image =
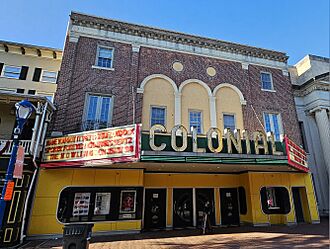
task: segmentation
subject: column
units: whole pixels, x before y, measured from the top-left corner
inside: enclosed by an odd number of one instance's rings
[[[315,112],[315,117],[317,125],[319,132],[320,140],[323,153],[326,166],[326,169],[329,176],[330,160],[330,125],[327,113],[327,110],[324,108],[318,108]]]
[[[178,92],[175,92],[175,118],[174,116],[175,121],[175,125],[180,125],[181,123],[181,96],[182,94]]]
[[[211,127],[217,127],[216,112],[216,98],[213,96],[209,96],[210,108],[210,123]]]

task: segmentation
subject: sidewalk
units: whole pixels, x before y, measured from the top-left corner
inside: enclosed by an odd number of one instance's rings
[[[227,228],[217,228],[212,235],[200,235],[201,231],[196,229],[192,230],[177,230],[169,231],[147,232],[131,235],[117,235],[92,238],[90,249],[104,249],[108,248],[115,249],[126,249],[130,248],[137,249],[179,249],[190,248],[197,249],[208,248],[212,249],[217,248],[251,248],[255,249],[276,248],[329,248],[329,220],[325,219],[319,224],[312,225],[310,224],[301,224],[297,226],[290,226],[252,227],[248,226]],[[20,248],[61,248],[61,239],[57,240],[29,241]]]

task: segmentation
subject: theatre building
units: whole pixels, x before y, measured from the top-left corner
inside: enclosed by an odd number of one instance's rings
[[[216,226],[251,225],[295,224],[300,222],[319,223],[319,218],[312,180],[306,161],[306,153],[300,148],[301,140],[290,80],[287,69],[287,57],[285,53],[107,19],[71,12],[55,101],[57,109],[45,149],[28,229],[28,236],[55,235],[61,234],[64,224],[86,222],[94,223],[93,233],[138,232],[146,229],[168,229],[196,227],[200,225],[206,200],[212,204],[211,222]]]

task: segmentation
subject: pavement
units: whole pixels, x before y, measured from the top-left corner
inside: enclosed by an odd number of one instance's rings
[[[162,231],[144,232],[137,234],[102,236],[93,237],[89,246],[90,249],[178,249],[183,249],[187,248],[200,249],[209,248],[207,249],[224,248],[251,248],[255,249],[278,248],[303,248],[307,249],[314,248],[329,248],[330,243],[329,236],[329,219],[323,219],[320,224],[301,224],[294,226],[285,226],[255,227],[248,226],[221,228],[216,228],[211,234],[201,235],[201,230],[193,229]],[[62,248],[62,239],[55,240],[39,240],[27,241],[21,248],[54,248],[58,249]]]

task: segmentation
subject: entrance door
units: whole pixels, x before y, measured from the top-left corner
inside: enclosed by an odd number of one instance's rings
[[[165,228],[166,224],[166,189],[145,189],[145,206],[144,227],[146,229],[158,229]]]
[[[239,225],[239,213],[238,204],[237,189],[235,188],[223,188],[221,189],[220,190],[220,197],[221,213],[221,217],[222,225]]]
[[[210,217],[211,225],[215,225],[215,217],[214,206],[215,208],[214,201],[214,189],[208,188],[206,189],[196,189],[196,209],[197,225],[198,227],[202,227],[203,223],[203,216],[204,212],[205,204],[208,200],[211,205],[212,209]]]
[[[173,189],[173,227],[175,228],[192,227],[193,225],[193,210],[192,193],[192,189]]]
[[[295,211],[296,219],[297,223],[300,223],[305,222],[303,213],[303,209],[301,199],[300,193],[299,189],[301,189],[298,187],[292,187],[293,200],[294,200]]]

